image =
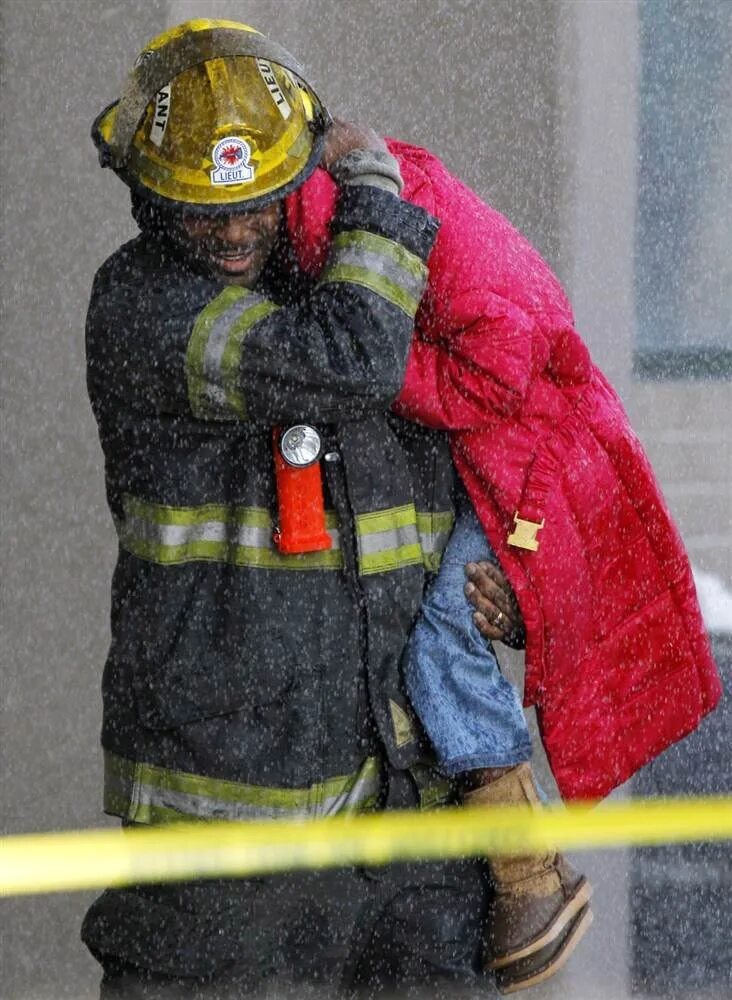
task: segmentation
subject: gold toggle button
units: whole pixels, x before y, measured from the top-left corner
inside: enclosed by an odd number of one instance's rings
[[[533,551],[537,551],[539,546],[539,542],[536,536],[538,531],[544,527],[544,518],[540,523],[520,518],[517,511],[514,515],[514,531],[508,536],[507,540],[508,544],[518,547]]]

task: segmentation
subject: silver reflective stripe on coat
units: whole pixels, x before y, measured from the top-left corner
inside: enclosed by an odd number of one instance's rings
[[[375,757],[366,758],[358,770],[351,774],[333,777],[304,788],[269,787],[207,777],[130,760],[105,750],[105,811],[136,823],[153,824],[185,819],[221,820],[304,819],[367,811],[377,805],[381,784],[381,761]]]
[[[239,376],[242,350],[246,335],[254,325],[268,316],[278,308],[275,303],[252,291],[236,286],[228,286],[200,312],[195,322],[186,354],[186,371],[189,399],[194,415],[203,419],[246,419],[246,405],[241,389]]]
[[[392,571],[406,566],[422,564],[430,571],[437,570],[454,521],[453,512],[417,512],[412,503],[356,516],[356,531],[360,571],[362,575]]]
[[[368,514],[356,514],[356,539],[358,547],[358,562],[361,575],[366,576],[372,573],[382,573],[408,566],[416,566],[422,562],[422,549],[417,531],[417,515],[413,504],[406,504],[400,507],[391,507]]]
[[[266,569],[298,570],[341,569],[343,565],[340,534],[335,511],[326,511],[326,529],[332,541],[331,550],[293,555],[282,555],[274,544],[272,515],[266,508],[211,504],[188,507],[163,505],[128,496],[123,498],[124,516],[117,521],[117,529],[121,547],[137,557],[163,565],[178,564],[195,561],[209,561]],[[452,512],[416,512],[412,503],[402,506],[356,515],[355,522],[360,574],[365,575],[392,571],[405,566],[423,564],[430,572],[437,569],[454,521]]]
[[[339,569],[343,565],[336,514],[331,511],[326,511],[326,529],[332,540],[331,550],[284,556],[276,547],[272,538],[273,522],[270,512],[263,508],[209,504],[196,507],[173,507],[126,496],[123,500],[124,515],[117,524],[120,545],[127,551],[140,558],[163,565],[179,564],[194,561],[209,561],[268,569],[298,570]]]
[[[418,511],[417,516],[417,525],[425,569],[435,573],[439,568],[442,556],[453,527],[455,518],[452,511],[444,511],[424,512]]]
[[[403,567],[422,563],[422,551],[418,535],[416,513],[413,503],[370,513],[356,515],[356,532],[360,574],[364,575],[392,571]]]
[[[397,242],[364,230],[339,232],[334,238],[328,263],[320,278],[321,283],[343,282],[361,285],[368,288],[405,312],[410,318],[414,318],[427,281],[428,272],[421,259]]]

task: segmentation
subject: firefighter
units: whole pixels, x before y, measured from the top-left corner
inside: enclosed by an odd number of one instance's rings
[[[120,100],[101,113],[93,129],[101,160],[129,185],[140,234],[104,263],[95,278],[87,320],[88,386],[104,452],[107,496],[120,541],[112,595],[112,642],[103,674],[105,810],[131,826],[187,819],[290,819],[436,805],[450,800],[452,788],[436,771],[400,683],[399,658],[451,525],[453,472],[444,435],[407,423],[388,411],[402,384],[414,318],[427,279],[426,263],[438,226],[427,211],[399,199],[401,179],[395,160],[373,132],[349,124],[332,126],[318,96],[291,55],[248,26],[198,19],[165,32],[142,51]],[[487,886],[477,860],[107,890],[89,909],[81,936],[104,968],[102,996],[238,996],[271,983],[312,982],[331,988],[391,993],[421,984],[438,996],[443,986],[476,983]],[[328,262],[316,281],[299,269],[288,233],[284,198],[304,183],[320,163],[341,187]],[[285,516],[288,475],[308,472],[312,503],[305,532]]]
[[[118,252],[97,275],[88,322],[89,386],[106,457],[108,496],[121,541],[113,595],[113,641],[104,678],[107,810],[133,824],[180,818],[304,816],[447,801],[399,682],[399,653],[421,602],[425,573],[436,568],[452,519],[450,466],[442,436],[398,420],[396,413],[452,432],[455,458],[484,529],[515,583],[529,627],[527,697],[541,705],[546,746],[562,791],[570,797],[603,794],[699,721],[720,697],[682,549],[617,400],[591,364],[554,277],[507,223],[460,185],[427,153],[342,122],[326,134],[327,114],[293,57],[250,29],[232,22],[194,21],[161,35],[143,51],[121,100],[101,114],[94,133],[102,157],[130,185],[141,236]],[[239,991],[272,976],[384,988],[475,979],[485,892],[476,864],[437,866],[107,893],[91,908],[83,935],[105,966],[106,990],[211,987]],[[499,893],[490,907],[482,959],[507,993],[541,981],[559,969],[589,923],[588,883],[554,852],[492,866]],[[648,543],[668,612],[663,622],[642,600],[651,555],[623,566],[630,602],[613,591],[595,612],[592,603],[613,578],[596,559],[596,525],[565,513],[572,483],[590,490],[620,474],[632,458],[635,498],[655,505]],[[637,698],[624,660],[629,626],[653,653],[642,697],[659,719],[621,745],[613,736]],[[502,773],[484,767],[459,785],[471,802],[538,801],[526,763]],[[495,596],[503,577],[487,565],[473,577],[485,636],[505,639],[521,627],[515,598]],[[614,566],[629,530],[640,531],[632,504],[618,501],[619,483],[601,493],[605,563]],[[594,450],[578,456],[599,393],[612,430],[627,446],[621,461]],[[545,529],[544,496],[570,462],[574,478],[552,491],[552,524]],[[666,680],[672,674],[689,694],[669,716]],[[606,621],[616,646],[598,656],[594,622]],[[688,654],[662,640],[670,628],[694,637]],[[683,601],[665,560],[667,546],[684,572]]]

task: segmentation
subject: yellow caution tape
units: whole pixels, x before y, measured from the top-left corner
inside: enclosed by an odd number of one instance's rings
[[[563,849],[661,845],[673,842],[732,839],[732,798],[699,798],[691,799],[651,799],[590,805],[551,806],[535,812],[519,807],[481,809],[453,808],[430,812],[394,812],[296,822],[271,821],[252,823],[180,823],[161,827],[83,831],[6,837],[0,841],[0,895],[23,894],[88,889],[139,883],[230,876],[252,876],[297,869],[316,869],[355,865],[383,865],[391,862],[540,851],[553,846]]]

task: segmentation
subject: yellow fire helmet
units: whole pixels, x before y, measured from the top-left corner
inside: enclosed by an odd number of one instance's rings
[[[109,166],[135,191],[158,205],[194,212],[254,211],[280,198],[304,182],[319,163],[330,118],[313,89],[305,82],[303,69],[287,51],[247,25],[232,21],[200,19],[186,22],[154,38],[138,57],[121,98],[105,109],[94,122],[92,133],[102,166]]]

